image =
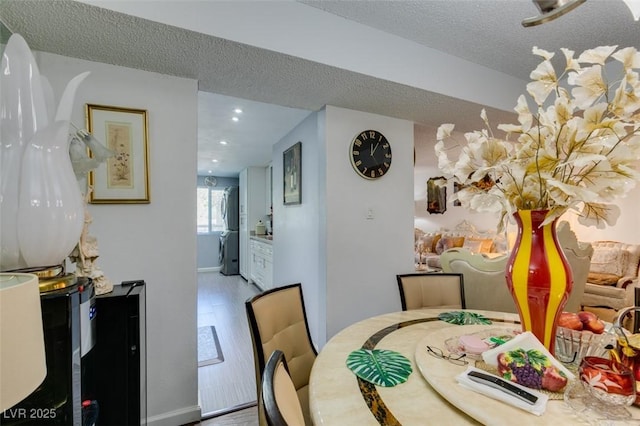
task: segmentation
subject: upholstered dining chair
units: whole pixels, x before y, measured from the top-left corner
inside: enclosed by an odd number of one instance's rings
[[[253,347],[260,424],[265,425],[264,409],[261,388],[262,378],[267,359],[274,350],[282,351],[288,366],[290,375],[295,387],[307,424],[311,424],[309,409],[308,385],[310,373],[317,354],[310,335],[306,315],[301,284],[297,283],[271,289],[256,295],[246,301],[245,305]]]
[[[401,274],[396,276],[400,295],[401,304],[404,311],[409,310],[433,307],[452,308],[465,308],[465,300],[463,278],[462,274],[458,273],[413,273],[409,274]]]
[[[271,355],[266,363],[262,379],[262,397],[264,404],[266,421],[268,426],[305,426],[305,422],[303,412],[296,391],[295,387],[291,378],[283,352],[276,349]]]

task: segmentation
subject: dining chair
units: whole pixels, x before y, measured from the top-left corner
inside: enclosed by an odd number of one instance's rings
[[[442,268],[444,272],[464,274],[464,289],[467,309],[473,309],[513,313],[517,313],[516,305],[507,287],[505,273],[508,260],[508,255],[492,258],[486,257],[478,253],[473,253],[464,248],[453,248],[442,252],[441,257]]]
[[[464,290],[463,275],[459,273],[411,273],[397,275],[397,280],[402,308],[404,311],[409,310],[425,308],[441,307],[446,308],[466,308]]]
[[[261,385],[267,358],[275,350],[279,350],[283,353],[303,411],[305,421],[310,424],[308,385],[310,373],[317,354],[310,335],[306,314],[301,284],[297,283],[267,290],[252,297],[245,302],[246,311],[251,335],[254,357],[259,415],[260,426],[266,424],[262,399]]]
[[[264,402],[265,415],[268,426],[305,426],[305,421],[301,405],[297,395],[295,387],[291,378],[283,351],[275,350],[271,355],[266,363],[262,380],[262,398]]]

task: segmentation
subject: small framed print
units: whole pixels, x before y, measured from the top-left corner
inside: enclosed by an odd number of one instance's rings
[[[115,154],[89,173],[89,184],[91,188],[90,203],[97,204],[118,204],[149,203],[148,130],[148,119],[146,110],[87,104],[86,109],[88,131]]]
[[[284,205],[293,205],[301,203],[301,142],[298,142],[283,152],[283,197]]]
[[[446,210],[446,179],[441,176],[428,179],[427,184],[427,211],[431,214],[443,214]]]

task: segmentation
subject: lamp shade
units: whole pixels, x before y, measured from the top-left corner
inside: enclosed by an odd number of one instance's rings
[[[47,373],[38,277],[32,274],[0,273],[0,412],[10,408],[31,394],[43,381]]]

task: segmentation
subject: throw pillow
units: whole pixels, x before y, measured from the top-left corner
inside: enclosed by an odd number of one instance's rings
[[[616,285],[620,277],[612,274],[589,272],[587,281],[591,284],[610,286],[612,285]]]
[[[491,253],[493,248],[493,241],[492,239],[473,237],[466,237],[462,247],[467,249],[473,253]]]
[[[590,272],[605,274],[610,274],[618,276],[623,276],[627,267],[629,256],[629,252],[620,248],[608,247],[595,247],[591,261],[590,268]]]
[[[438,243],[439,246],[441,246],[441,251],[437,254],[441,254],[442,252],[455,247],[462,247],[464,243],[465,237],[463,236],[443,236]]]

